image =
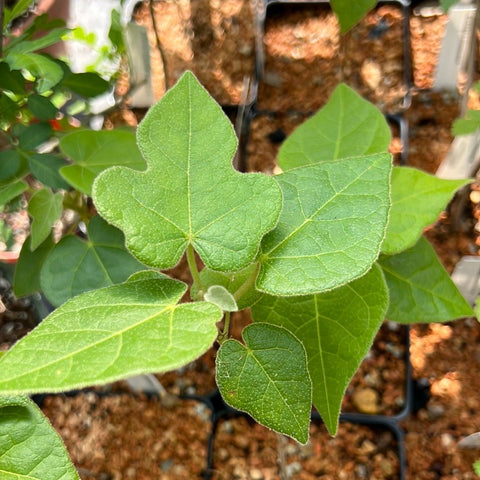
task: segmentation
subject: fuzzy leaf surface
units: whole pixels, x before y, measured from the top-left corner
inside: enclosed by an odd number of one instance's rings
[[[161,278],[132,281],[79,295],[58,308],[35,329],[20,341],[0,359],[0,393],[32,393],[64,391],[95,384],[104,384],[138,374],[168,371],[185,365],[200,356],[211,346],[217,335],[216,322],[220,320],[222,313],[216,306],[205,302],[177,304],[186,290],[186,285],[174,280]]]
[[[311,296],[293,297],[279,297],[265,296],[252,307],[252,315],[255,322],[266,322],[285,327],[295,335],[305,347],[308,359],[308,365],[313,387],[313,403],[321,415],[331,435],[336,433],[342,400],[347,386],[371,346],[374,338],[384,319],[388,305],[388,291],[380,267],[375,267],[363,277],[333,291]]]
[[[224,286],[220,285],[211,285],[208,289],[204,296],[205,301],[207,301],[216,305],[221,309],[229,312],[238,311],[238,306],[233,296]]]
[[[394,167],[392,175],[392,203],[386,236],[382,246],[382,253],[390,255],[400,252],[415,245],[425,227],[435,222],[442,210],[444,210],[456,190],[472,181],[468,180],[454,180],[442,179],[413,168],[405,167]]]
[[[379,260],[385,276],[390,294],[390,304],[387,316],[389,320],[407,324],[414,323],[445,322],[459,318],[473,315],[472,309],[460,293],[447,272],[441,264],[433,248],[425,238],[421,237],[416,245],[398,254],[390,256],[382,255]]]
[[[389,184],[391,165],[390,154],[377,154],[337,161],[325,162],[293,169],[275,177],[283,190],[284,206],[277,227],[263,238],[261,249],[261,266],[256,286],[261,291],[274,295],[289,296],[320,293],[343,285],[365,274],[378,256],[385,232],[390,204]]]
[[[345,158],[387,152],[392,134],[383,114],[372,104],[364,99],[348,86],[340,83],[336,88],[328,102],[325,106],[296,129],[283,143],[278,155],[279,166],[285,171],[296,167]]]
[[[262,174],[242,174],[234,170],[231,162],[237,143],[232,126],[218,105],[190,72],[186,72],[178,82],[147,114],[137,129],[138,144],[148,164],[146,172],[136,172],[124,167],[113,167],[101,173],[94,183],[93,194],[98,211],[111,223],[124,231],[128,248],[145,264],[163,269],[170,268],[177,264],[188,245],[192,245],[207,266],[218,271],[235,271],[245,267],[252,262],[258,251],[259,242],[263,235],[275,226],[281,209],[281,192],[274,179]]]
[[[335,13],[339,21],[341,33],[345,33],[349,30],[363,18],[376,4],[378,0],[331,0],[331,6]]]
[[[9,396],[0,398],[0,479],[5,480],[79,480],[78,476],[60,437],[50,424],[48,420],[34,403],[26,397],[18,397]]]
[[[51,303],[56,306],[60,305],[71,297],[90,290],[123,282],[134,272],[146,268],[126,250],[122,233],[114,227],[107,224],[100,216],[95,216],[90,221],[88,228],[88,241],[83,240],[76,236],[65,236],[54,248],[46,260],[42,268],[40,278],[42,289]]]
[[[63,197],[60,192],[54,193],[49,188],[42,188],[34,193],[28,204],[27,210],[32,219],[31,230],[31,239],[30,246],[31,250],[35,250],[49,235],[55,222],[61,217]]]
[[[310,377],[307,368],[307,359],[304,347],[292,333],[281,327],[264,323],[246,326],[242,333],[245,345],[235,340],[231,339],[224,342],[218,352],[216,378],[219,389],[225,401],[233,407],[246,412],[263,425],[291,437],[304,444],[308,441],[312,392]]]
[[[95,131],[91,130],[82,130],[69,133],[60,140],[60,148],[64,154],[70,158],[74,164],[62,168],[60,173],[72,186],[86,194],[91,195],[92,184],[96,176],[105,169],[114,165],[122,165],[138,170],[143,170],[146,165],[137,146],[134,133],[126,130]]]

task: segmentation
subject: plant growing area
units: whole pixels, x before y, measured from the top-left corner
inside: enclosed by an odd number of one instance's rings
[[[316,429],[311,423],[312,409],[318,412],[330,435],[337,435],[344,394],[385,320],[398,325],[441,323],[475,315],[452,281],[423,232],[443,212],[455,194],[473,179],[446,180],[412,167],[394,165],[391,154],[392,132],[383,113],[344,82],[335,86],[327,102],[283,140],[271,173],[237,171],[232,164],[239,141],[230,120],[193,73],[187,70],[145,115],[134,132],[120,128],[104,132],[75,128],[56,99],[66,99],[65,88],[89,98],[110,85],[96,73],[90,82],[37,50],[69,33],[54,29],[41,40],[22,39],[4,51],[2,97],[15,113],[2,124],[9,146],[1,151],[2,203],[12,208],[22,193],[32,220],[30,234],[21,251],[13,285],[19,297],[42,291],[55,308],[36,328],[0,355],[0,478],[79,479],[61,440],[30,396],[70,391],[109,384],[141,374],[160,374],[183,368],[213,350],[216,385],[225,404],[248,415],[263,427],[306,445]],[[377,2],[358,2],[358,12],[339,0],[331,3],[342,31],[350,30]],[[60,66],[59,77],[46,86],[44,74],[21,56],[35,56],[36,65]],[[66,209],[75,212],[69,230],[55,236],[51,227]],[[59,121],[63,121],[53,153],[38,153]],[[72,75],[86,88],[97,81],[102,89],[79,93],[68,80]],[[239,321],[242,310],[252,317],[245,326]],[[179,263],[186,266],[186,278],[176,275]]]

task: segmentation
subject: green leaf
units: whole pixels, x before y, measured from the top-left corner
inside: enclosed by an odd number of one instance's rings
[[[18,297],[26,296],[41,291],[40,278],[40,272],[44,263],[54,246],[53,236],[50,235],[32,252],[31,243],[31,236],[27,237],[22,247],[18,261],[15,269],[14,284],[13,286],[15,295]]]
[[[21,180],[16,180],[10,183],[4,185],[0,185],[0,205],[4,205],[6,204],[21,194],[28,189],[28,184]]]
[[[19,143],[20,148],[27,151],[33,150],[40,145],[48,140],[51,136],[53,131],[51,125],[48,123],[35,123],[29,125],[20,133],[18,137]]]
[[[70,73],[63,78],[62,82],[62,86],[86,98],[92,98],[107,92],[111,87],[110,83],[101,77],[97,73],[91,72],[86,72],[84,73]]]
[[[390,256],[382,255],[379,261],[385,275],[390,294],[390,305],[387,315],[388,319],[404,324],[417,323],[442,322],[450,321],[462,317],[471,316],[474,312],[462,296],[448,274],[440,263],[433,248],[425,238],[421,237],[415,246],[396,255]]]
[[[7,59],[13,55],[24,54],[29,54],[35,51],[44,49],[61,41],[64,36],[71,30],[67,28],[59,28],[50,31],[46,34],[40,37],[33,40],[25,40],[17,44],[10,48],[8,52]]]
[[[28,164],[32,173],[35,177],[38,180],[46,186],[56,189],[63,189],[67,190],[71,189],[70,184],[63,179],[59,172],[66,165],[68,165],[66,161],[56,155],[35,153],[28,157]]]
[[[473,467],[474,471],[476,474],[476,475],[480,476],[480,460],[478,460],[474,462]]]
[[[390,202],[389,184],[391,165],[390,154],[379,154],[327,162],[293,169],[275,177],[282,188],[284,199],[284,207],[277,227],[262,240],[261,268],[257,281],[257,289],[273,295],[288,296],[320,293],[343,285],[365,274],[378,256],[385,232]]]
[[[44,188],[35,192],[29,201],[27,209],[28,213],[32,219],[31,230],[31,242],[30,246],[32,251],[38,247],[46,240],[50,233],[54,224],[60,217],[62,213],[62,205],[63,197],[60,192],[54,194],[49,188]]]
[[[331,6],[339,20],[341,33],[345,33],[355,25],[377,4],[377,0],[331,0]]]
[[[34,94],[28,97],[27,105],[35,117],[42,121],[46,121],[55,118],[59,110],[50,102],[50,100],[43,96]]]
[[[211,285],[208,289],[204,296],[205,301],[212,303],[217,306],[224,311],[232,312],[234,311],[238,311],[238,307],[234,297],[226,288],[220,285]]]
[[[447,12],[449,9],[451,7],[459,1],[457,0],[440,0],[440,4],[444,12]]]
[[[185,365],[197,358],[210,348],[217,335],[216,323],[222,318],[222,311],[212,304],[204,302],[177,304],[187,289],[185,284],[171,279],[149,279],[128,282],[86,293],[70,300],[56,310],[28,335],[18,342],[0,360],[0,393],[36,393],[63,391],[95,384],[105,384],[134,375],[172,370]]]
[[[281,209],[281,193],[274,179],[262,174],[241,174],[233,169],[231,162],[237,143],[232,126],[219,106],[191,73],[187,71],[169,92],[148,112],[137,131],[138,144],[148,164],[147,172],[138,172],[122,167],[114,167],[103,172],[95,181],[93,191],[95,203],[102,216],[125,232],[128,247],[144,264],[165,269],[177,264],[188,245],[192,245],[207,266],[218,271],[237,271],[249,265],[257,255],[259,242],[263,235],[275,226]]]
[[[471,179],[455,180],[442,179],[413,168],[405,167],[394,167],[392,177],[392,203],[386,237],[382,245],[382,253],[391,255],[411,247],[418,241],[424,228],[436,221],[439,215],[445,208],[456,190],[472,181]]]
[[[13,7],[9,10],[5,8],[4,26],[8,25],[14,19],[23,14],[26,10],[35,0],[18,0]]]
[[[324,107],[295,130],[283,143],[278,155],[279,166],[285,171],[296,167],[345,158],[387,152],[392,134],[383,114],[372,104],[365,100],[345,84],[340,84],[336,88],[329,101]]]
[[[375,266],[372,270],[361,278],[345,286],[327,293],[310,296],[284,298],[265,296],[252,307],[252,315],[255,322],[266,322],[285,327],[295,335],[305,347],[308,359],[308,368],[312,379],[313,391],[313,403],[321,415],[331,435],[336,434],[342,400],[347,386],[370,347],[376,334],[382,323],[388,306],[388,291],[380,268]]]
[[[88,242],[74,236],[65,236],[55,247],[45,262],[41,272],[41,286],[46,296],[53,305],[57,306],[74,296],[90,290],[123,282],[133,273],[144,268],[124,247],[124,237],[120,231],[103,221],[98,215],[90,220],[88,227]]]
[[[473,110],[469,109],[463,118],[459,118],[455,120],[452,125],[452,134],[456,136],[459,135],[465,135],[473,133],[480,127],[480,111]]]
[[[61,175],[75,188],[90,196],[93,181],[97,175],[105,169],[114,165],[121,165],[140,170],[145,169],[145,163],[136,144],[134,133],[124,130],[99,131],[87,130],[79,130],[66,135],[60,140],[60,150],[76,164],[61,169]]]
[[[48,420],[34,403],[26,397],[0,397],[0,479],[5,480],[80,480],[78,476],[60,437],[50,424]]]
[[[38,83],[37,91],[40,94],[44,93],[59,83],[63,76],[63,70],[56,62],[45,55],[30,53],[10,53],[6,59],[12,69],[15,70],[26,69],[35,77]]]
[[[258,267],[257,262],[238,272],[224,273],[205,268],[200,273],[200,279],[204,288],[207,288],[213,285],[220,285],[226,288],[232,295],[237,294],[236,302],[239,310],[244,310],[254,304],[263,294],[255,289],[255,283],[256,271]],[[194,283],[191,289],[191,294],[192,298],[197,298],[200,294],[198,285]],[[237,291],[248,281],[247,287],[241,296],[238,296]]]
[[[12,101],[7,95],[3,93],[4,94],[0,94],[0,110],[1,114],[0,121],[1,121],[0,126],[2,127],[9,126],[8,124],[16,121],[16,118],[19,108],[16,102]]]
[[[20,166],[21,160],[19,153],[15,150],[7,150],[3,151],[0,151],[0,181],[6,180],[14,176],[18,171]]]
[[[0,64],[0,89],[11,91],[15,94],[22,95],[26,93],[25,84],[25,80],[23,76],[20,71],[16,70],[12,71],[7,63],[2,61]]]
[[[292,333],[281,327],[264,323],[246,326],[242,333],[245,345],[231,339],[224,342],[218,351],[216,363],[216,378],[219,389],[225,401],[233,407],[246,412],[261,424],[291,437],[304,444],[308,441],[312,393],[312,388],[307,366],[307,359],[303,345]]]

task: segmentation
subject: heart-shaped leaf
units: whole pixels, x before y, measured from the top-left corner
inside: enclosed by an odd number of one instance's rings
[[[372,104],[364,99],[348,86],[340,83],[336,88],[328,102],[323,108],[297,128],[283,143],[278,155],[279,166],[285,171],[296,167],[345,158],[387,152],[392,134],[383,114]]]
[[[386,236],[382,245],[382,253],[391,255],[411,247],[418,241],[424,228],[434,222],[445,207],[456,190],[470,182],[470,179],[458,180],[452,180],[442,179],[413,168],[403,167],[394,167],[392,177],[392,203]]]
[[[273,295],[289,296],[318,293],[338,287],[365,274],[378,256],[385,232],[390,202],[389,184],[391,165],[390,154],[377,154],[338,161],[324,162],[290,170],[276,177],[283,191],[284,205],[277,227],[262,240],[261,268],[257,281],[257,289]]]
[[[186,284],[171,279],[159,278],[132,281],[79,295],[58,308],[35,329],[16,344],[0,360],[0,392],[11,393],[34,393],[63,391],[95,384],[104,384],[134,375],[171,370],[183,366],[197,358],[210,348],[217,335],[216,323],[222,318],[222,312],[218,307],[206,302],[177,304],[186,290]]]
[[[331,6],[339,20],[341,32],[344,33],[351,29],[356,24],[377,4],[377,0],[331,0]]]
[[[290,436],[304,445],[308,440],[312,394],[311,382],[307,368],[307,359],[303,345],[292,333],[281,327],[264,323],[246,326],[242,334],[245,345],[231,339],[224,342],[218,352],[216,378],[219,389],[225,401],[230,405],[249,414],[258,422],[276,431]]]
[[[95,216],[90,221],[88,228],[88,242],[74,236],[65,236],[54,248],[46,260],[42,269],[40,278],[42,289],[51,303],[56,306],[60,305],[71,297],[90,290],[123,282],[134,272],[146,268],[125,249],[123,236],[121,232],[112,226],[107,224],[101,217]]]
[[[473,315],[472,309],[462,296],[446,271],[439,261],[433,248],[425,238],[421,237],[414,247],[392,256],[381,255],[379,262],[384,272],[390,294],[390,304],[387,316],[390,320],[405,324],[416,323],[443,322],[449,321],[459,318]]]
[[[78,476],[60,437],[50,424],[48,420],[34,403],[26,397],[15,397],[0,397],[0,479],[5,480],[79,480]]]
[[[380,268],[375,266],[370,272],[361,278],[333,291],[311,296],[295,297],[279,297],[265,296],[252,307],[252,315],[255,322],[266,322],[285,327],[295,335],[305,347],[308,359],[308,368],[311,376],[313,388],[313,403],[320,413],[330,433],[335,436],[342,400],[347,386],[370,347],[376,334],[382,323],[388,306],[388,291]]]
[[[60,173],[72,186],[90,196],[93,182],[96,176],[105,169],[114,165],[121,165],[142,171],[146,165],[137,146],[134,133],[126,130],[104,130],[100,131],[86,130],[72,132],[64,136],[60,142],[60,148],[64,154],[70,158],[75,164],[66,166],[61,169]]]
[[[27,208],[28,214],[32,217],[31,232],[31,242],[30,244],[31,250],[35,250],[49,235],[55,222],[59,219],[62,213],[62,207],[63,197],[60,192],[54,194],[50,189],[44,188],[36,191],[30,200]]]
[[[263,235],[274,227],[278,219],[282,202],[280,190],[274,179],[262,174],[241,174],[233,169],[231,162],[237,143],[232,126],[221,109],[191,73],[187,71],[169,92],[148,112],[137,131],[138,143],[148,165],[147,172],[138,172],[122,167],[112,167],[98,176],[92,189],[95,203],[102,216],[125,232],[128,248],[145,264],[163,269],[175,266],[190,243],[208,267],[221,271],[236,271],[249,265],[257,254],[259,242]]]

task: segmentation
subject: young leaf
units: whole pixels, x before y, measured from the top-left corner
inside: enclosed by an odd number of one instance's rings
[[[387,152],[391,136],[391,132],[383,114],[372,104],[364,99],[348,86],[340,83],[336,88],[328,102],[324,107],[295,130],[283,143],[278,155],[279,166],[285,171],[299,166],[363,155]]]
[[[148,112],[137,131],[138,143],[149,167],[146,172],[138,172],[122,167],[113,167],[101,173],[94,183],[93,196],[100,214],[113,224],[124,231],[128,247],[141,261],[148,265],[165,269],[175,266],[190,243],[207,266],[218,271],[237,271],[252,263],[258,251],[258,245],[263,235],[275,226],[281,209],[281,192],[274,179],[262,174],[241,174],[233,169],[231,162],[237,143],[232,126],[219,106],[199,83],[192,73],[186,72],[169,92]]]
[[[24,13],[24,12],[35,0],[18,0],[10,10],[6,9],[4,21],[4,26],[8,25],[10,22],[19,16]]]
[[[197,358],[210,348],[217,335],[216,323],[221,319],[222,311],[212,304],[204,302],[177,304],[186,290],[186,285],[175,280],[162,278],[132,281],[79,295],[58,308],[35,329],[16,344],[0,360],[0,391],[8,394],[53,392],[73,389],[95,384],[104,384],[134,375],[171,370],[185,365]]]
[[[415,245],[425,227],[433,223],[449,201],[456,190],[472,181],[471,179],[457,180],[442,179],[413,168],[403,167],[394,167],[392,177],[392,203],[386,236],[382,246],[382,253],[392,255]]]
[[[86,98],[93,98],[106,92],[111,88],[110,83],[105,80],[96,73],[92,72],[76,73],[70,73],[65,76],[62,81],[62,86]]]
[[[246,326],[242,334],[245,345],[231,339],[224,342],[218,351],[216,365],[216,378],[219,389],[225,401],[233,407],[246,412],[258,422],[276,431],[290,436],[304,445],[308,440],[312,394],[311,382],[307,368],[307,359],[303,345],[294,335],[284,328],[264,323]]]
[[[45,153],[45,154],[36,153],[28,156],[28,164],[32,173],[35,177],[38,180],[46,186],[57,189],[63,189],[67,190],[71,188],[69,184],[62,177],[59,172],[61,168],[68,164],[61,158],[55,155]]]
[[[136,144],[135,133],[125,130],[96,131],[90,130],[80,130],[65,135],[60,141],[60,150],[73,161],[74,165],[66,166],[61,169],[60,173],[72,186],[90,196],[93,181],[98,174],[105,169],[114,165],[121,165],[140,170],[145,169],[145,163]]]
[[[51,235],[33,251],[31,248],[31,236],[27,237],[22,247],[18,261],[15,269],[14,284],[14,294],[19,297],[30,295],[41,290],[40,279],[40,272],[44,263],[54,246],[53,236]]]
[[[480,126],[480,111],[468,109],[464,117],[454,120],[452,127],[452,134],[456,136],[459,135],[467,135],[475,132]]]
[[[0,397],[0,477],[4,480],[79,480],[78,476],[60,437],[52,427],[47,419],[36,405],[26,397],[7,397]]]
[[[60,217],[62,213],[62,205],[63,197],[60,192],[54,194],[49,188],[44,188],[34,193],[30,200],[27,208],[28,214],[32,217],[31,232],[31,242],[30,246],[33,251],[48,237],[54,224]]]
[[[339,20],[341,33],[345,33],[362,19],[376,4],[378,0],[331,0],[331,6]]]
[[[238,307],[234,297],[226,288],[220,285],[211,285],[208,289],[204,296],[205,301],[212,303],[217,306],[224,311],[232,312],[234,311],[238,311]]]
[[[71,30],[67,28],[59,28],[48,31],[49,32],[42,36],[33,40],[25,40],[21,42],[16,44],[8,49],[7,61],[10,55],[17,54],[29,54],[55,44],[61,41],[64,36]]]
[[[458,2],[458,0],[440,0],[440,4],[444,12],[447,12],[451,6],[452,6]]]
[[[312,296],[294,297],[277,297],[265,296],[252,307],[252,315],[255,322],[266,322],[284,327],[293,333],[305,347],[307,353],[308,365],[313,387],[313,403],[321,415],[330,433],[335,436],[342,400],[347,386],[370,347],[376,334],[382,323],[388,306],[388,291],[380,268],[375,265],[372,270],[361,278],[333,291]]]
[[[13,182],[2,185],[0,185],[0,205],[5,205],[16,197],[23,193],[24,191],[28,189],[28,184],[21,180],[14,180]]]
[[[385,275],[390,295],[390,304],[387,316],[389,320],[407,324],[414,323],[445,322],[459,318],[473,315],[472,309],[462,296],[448,274],[440,263],[433,248],[425,238],[421,237],[415,246],[396,255],[391,256],[381,255],[379,262]]]
[[[90,220],[88,227],[88,242],[74,236],[65,236],[55,247],[46,260],[42,269],[40,277],[42,289],[48,299],[53,305],[57,306],[74,296],[87,291],[123,282],[133,273],[144,268],[124,247],[124,237],[120,231],[103,221],[98,215]]]
[[[256,272],[258,267],[258,263],[255,263],[238,272],[224,273],[218,272],[205,268],[200,272],[200,279],[204,288],[214,285],[222,285],[227,291],[236,296],[235,300],[239,310],[244,310],[254,304],[262,295],[255,287]],[[196,298],[199,293],[199,287],[195,282],[191,289],[191,294],[192,298]],[[239,297],[238,292],[241,287],[244,291]]]
[[[376,154],[296,168],[275,177],[281,186],[284,197],[284,207],[277,227],[263,238],[261,249],[261,266],[256,288],[271,295],[290,296],[318,293],[336,288],[365,274],[377,258],[385,232],[390,201],[389,185],[391,165],[390,154]]]

